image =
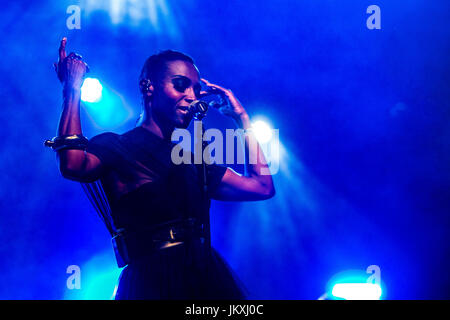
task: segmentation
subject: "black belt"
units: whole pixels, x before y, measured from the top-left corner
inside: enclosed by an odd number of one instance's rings
[[[149,228],[145,228],[131,231],[123,229],[119,229],[117,233],[112,239],[114,250],[116,255],[116,259],[119,267],[124,267],[132,261],[147,255],[158,250],[168,248],[175,245],[194,240],[198,240],[205,241],[208,234],[204,224],[200,224],[196,219],[192,218],[180,221],[172,221]]]

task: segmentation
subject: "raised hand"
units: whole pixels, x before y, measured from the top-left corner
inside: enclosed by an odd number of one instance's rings
[[[66,47],[67,39],[64,37],[61,41],[59,49],[59,59],[57,63],[54,63],[55,70],[57,74],[58,78],[65,87],[77,90],[81,88],[84,78],[85,74],[89,71],[89,69],[86,63],[82,61],[82,57],[72,51],[67,57],[66,52]]]

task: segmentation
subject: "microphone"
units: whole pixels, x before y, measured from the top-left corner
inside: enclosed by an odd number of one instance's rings
[[[204,118],[208,109],[208,103],[204,102],[206,101],[199,100],[195,100],[189,105],[189,109],[192,114],[193,112],[194,117],[196,120],[200,120]]]

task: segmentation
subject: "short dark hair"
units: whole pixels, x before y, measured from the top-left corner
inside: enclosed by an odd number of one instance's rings
[[[180,60],[189,62],[195,64],[192,58],[185,54],[177,51],[169,50],[165,50],[151,56],[146,60],[143,67],[139,78],[139,82],[145,79],[147,79],[154,83],[157,81],[167,66],[166,63],[170,61],[175,61]]]

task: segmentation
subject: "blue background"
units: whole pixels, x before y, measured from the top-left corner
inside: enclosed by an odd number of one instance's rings
[[[137,79],[144,60],[156,51],[169,48],[186,52],[194,58],[202,76],[213,82],[232,89],[254,119],[261,116],[279,130],[282,149],[279,171],[274,177],[278,195],[273,199],[256,203],[212,203],[213,245],[223,254],[256,299],[316,299],[324,293],[333,276],[347,270],[365,271],[370,264],[380,266],[385,299],[450,299],[449,226],[450,193],[449,24],[450,3],[446,1],[334,1],[330,0],[238,1],[147,0],[143,1],[87,1],[10,1],[2,5],[0,16],[1,48],[0,109],[1,136],[0,179],[0,299],[109,299],[120,271],[116,266],[108,234],[79,185],[60,176],[53,152],[43,147],[43,140],[55,135],[62,104],[62,91],[53,69],[60,38],[68,36],[68,51],[80,52],[91,67],[91,76],[99,78],[109,96],[101,105],[82,105],[83,132],[88,138],[105,131],[121,133],[132,128],[141,108]],[[381,8],[381,30],[368,30],[366,8],[373,3]],[[78,5],[81,9],[81,30],[69,30],[66,25],[68,5]],[[66,285],[68,265],[81,266],[81,289],[68,290]],[[208,127],[234,128],[230,120],[211,110],[205,122]]]

